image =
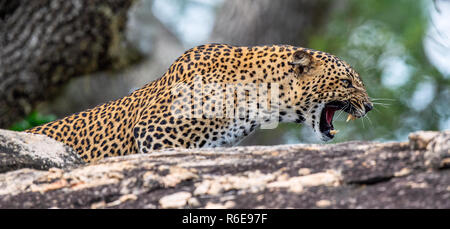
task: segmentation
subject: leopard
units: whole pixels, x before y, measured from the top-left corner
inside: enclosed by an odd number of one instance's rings
[[[225,44],[203,44],[190,49],[176,59],[164,74],[158,79],[150,82],[126,96],[39,126],[24,131],[48,136],[73,148],[83,160],[89,163],[108,157],[142,153],[150,153],[162,150],[177,148],[208,148],[233,146],[262,126],[270,126],[279,123],[292,123],[303,124],[311,128],[320,140],[327,141],[333,139],[336,133],[333,124],[333,118],[336,111],[346,112],[351,119],[362,118],[372,109],[373,105],[360,76],[348,63],[332,54],[308,48],[286,45],[237,46]]]

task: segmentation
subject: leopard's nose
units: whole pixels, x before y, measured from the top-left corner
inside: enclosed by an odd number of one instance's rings
[[[370,103],[365,103],[364,105],[365,111],[366,113],[373,109],[373,105]]]

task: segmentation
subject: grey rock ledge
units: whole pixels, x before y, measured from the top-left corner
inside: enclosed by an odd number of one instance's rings
[[[104,159],[98,162],[69,169],[52,168],[44,171],[27,168],[0,174],[0,208],[450,208],[450,131],[434,132],[426,132],[412,133],[408,142],[379,143],[375,142],[349,142],[338,144],[308,144],[261,147],[242,147],[186,150],[182,149],[163,150],[151,153]]]

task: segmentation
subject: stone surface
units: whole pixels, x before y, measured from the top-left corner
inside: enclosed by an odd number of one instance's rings
[[[104,159],[96,163],[65,170],[53,168],[47,171],[40,171],[32,169],[22,169],[0,174],[0,208],[7,208],[450,208],[450,191],[449,148],[450,131],[442,132],[419,132],[412,134],[408,142],[377,143],[373,142],[350,142],[339,144],[309,145],[290,145],[263,147],[244,147],[186,150],[166,150],[145,154]]]
[[[69,168],[78,166],[84,163],[77,153],[69,147],[46,136],[6,130],[0,130],[0,173],[3,172],[15,170],[22,168],[31,168],[41,170],[47,170],[51,168]]]

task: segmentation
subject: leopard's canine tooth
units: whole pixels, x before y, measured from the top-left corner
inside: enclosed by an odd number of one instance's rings
[[[330,134],[335,135],[340,131],[338,130],[330,130]]]
[[[346,122],[351,121],[349,120],[354,120],[357,118],[351,114],[348,114],[348,116]]]

